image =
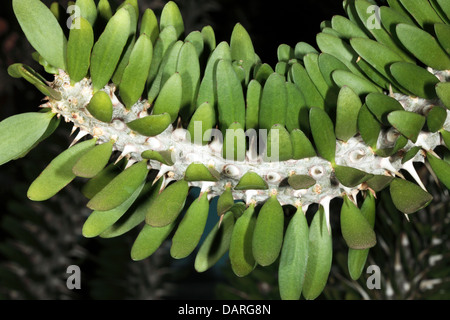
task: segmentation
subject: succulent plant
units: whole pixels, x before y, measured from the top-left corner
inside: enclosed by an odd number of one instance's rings
[[[426,162],[445,188],[450,186],[449,164],[444,157],[450,142],[450,88],[447,81],[450,76],[450,7],[446,1],[391,0],[388,6],[377,7],[375,1],[345,0],[343,5],[348,17],[338,15],[322,23],[315,46],[300,41],[294,48],[282,43],[278,48],[276,66],[264,63],[255,52],[250,35],[241,24],[236,24],[229,41],[217,43],[214,30],[208,26],[185,35],[184,24],[180,10],[174,2],[167,2],[159,18],[148,8],[140,18],[138,0],[126,0],[114,11],[107,0],[77,0],[68,20],[57,4],[49,8],[38,0],[13,0],[14,12],[23,31],[36,52],[34,56],[54,79],[50,82],[30,67],[20,63],[9,66],[8,73],[13,77],[26,79],[47,97],[40,111],[15,115],[0,122],[0,165],[21,157],[53,133],[61,119],[73,123],[73,133],[77,132],[71,146],[55,158],[31,184],[27,196],[34,201],[48,200],[77,177],[89,179],[82,191],[92,212],[84,224],[82,234],[87,237],[116,237],[138,227],[142,228],[131,249],[131,259],[142,260],[153,254],[165,240],[172,237],[171,255],[176,259],[196,253],[195,268],[199,273],[208,270],[228,251],[233,270],[239,278],[248,275],[257,265],[270,266],[279,261],[279,290],[282,299],[315,299],[323,291],[330,273],[333,252],[330,207],[334,199],[343,198],[340,214],[340,230],[350,252],[348,256],[351,278],[359,278],[370,248],[376,245],[374,226],[376,193],[388,188],[396,209],[407,215],[424,208],[433,200],[414,168],[414,162]],[[200,242],[210,210],[209,201],[217,196],[217,226]],[[191,188],[200,188],[199,198],[187,206],[186,199]],[[310,224],[304,217],[315,207]]]

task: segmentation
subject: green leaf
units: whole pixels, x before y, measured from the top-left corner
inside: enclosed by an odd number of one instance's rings
[[[284,244],[281,251],[279,268],[278,271],[278,279],[280,295],[283,300],[296,300],[300,299],[302,289],[305,277],[308,258],[308,253],[309,233],[308,224],[305,215],[300,206],[289,222],[284,238]]]
[[[222,221],[217,223],[209,233],[201,245],[194,262],[194,267],[197,272],[205,272],[217,263],[222,256],[226,253],[229,248],[233,229],[235,222],[233,212],[229,211],[224,215]]]
[[[332,239],[331,232],[328,231],[324,209],[321,205],[315,214],[310,226],[309,232],[308,253],[308,258],[305,276],[303,286],[303,296],[308,300],[312,300],[318,297],[323,290],[327,282],[329,274],[331,270],[332,258]]]
[[[188,182],[184,180],[180,180],[168,186],[155,200],[147,210],[145,222],[148,224],[155,227],[164,227],[174,222],[183,208],[188,194],[189,188]]]
[[[219,197],[217,203],[217,216],[221,216],[228,212],[234,206],[234,202],[233,195],[231,189],[231,187],[227,186],[226,188],[225,186],[225,190]]]
[[[97,175],[107,164],[111,156],[113,149],[114,141],[111,141],[98,145],[86,152],[76,163],[72,170],[75,175],[86,178],[91,178]]]
[[[325,80],[320,70],[319,65],[319,55],[315,53],[311,53],[304,56],[303,60],[306,70],[311,80],[314,84],[318,91],[325,101],[326,105],[332,105],[334,102],[335,104],[334,97],[331,90],[330,92],[331,87]]]
[[[168,128],[171,123],[171,117],[167,112],[162,114],[149,115],[142,118],[137,119],[127,123],[127,126],[131,129],[143,135],[148,136],[155,136],[161,133]]]
[[[362,138],[366,144],[368,144],[373,150],[377,150],[377,145],[378,137],[380,133],[381,129],[381,125],[373,114],[371,113],[366,104],[363,104],[359,112],[358,117],[358,128]]]
[[[248,171],[241,177],[238,183],[234,188],[236,190],[264,190],[268,189],[268,187],[267,182],[256,173],[254,172]]]
[[[366,181],[367,186],[376,192],[380,191],[387,187],[394,178],[392,176],[380,175],[374,175],[373,177]]]
[[[253,129],[257,129],[259,126],[259,117],[260,101],[262,90],[262,86],[257,80],[253,79],[249,83],[247,88],[246,101],[246,127],[245,125],[246,130]]]
[[[72,82],[75,83],[83,79],[87,74],[89,69],[91,52],[94,42],[94,33],[91,25],[85,18],[79,18],[79,22],[76,19],[74,23],[79,23],[80,27],[71,29],[69,35],[67,46],[67,70]]]
[[[217,64],[216,74],[217,94],[219,124],[222,131],[230,127],[233,122],[238,122],[241,124],[245,124],[245,103],[243,91],[240,81],[235,72],[230,61],[224,60],[220,60]]]
[[[180,112],[183,119],[187,122],[197,107],[196,102],[197,94],[199,89],[201,73],[199,60],[196,49],[193,44],[189,42],[185,42],[181,48],[178,58],[176,71],[179,72],[182,79],[182,104]]]
[[[217,64],[220,60],[224,60],[231,61],[231,55],[229,46],[227,42],[221,42],[213,51],[208,59],[200,85],[197,100],[197,104],[198,106],[205,102],[207,102],[217,108],[217,91],[215,77],[216,72]]]
[[[178,39],[184,32],[184,24],[181,13],[176,3],[170,0],[163,8],[160,18],[160,28],[161,32],[165,28],[169,26],[173,26],[175,28],[177,37]]]
[[[299,175],[295,174],[288,177],[288,183],[293,189],[297,190],[302,189],[307,189],[315,185],[317,181],[310,176],[308,175]]]
[[[179,73],[174,73],[165,83],[161,89],[153,107],[153,114],[156,115],[166,113],[170,114],[171,122],[173,122],[177,119],[179,110],[180,110],[182,101],[182,81],[181,77]]]
[[[142,16],[140,28],[140,34],[146,34],[150,37],[153,47],[156,43],[156,41],[159,35],[159,28],[157,19],[155,14],[153,10],[149,8],[147,8],[144,12]]]
[[[400,211],[406,214],[410,214],[415,212],[427,206],[431,202],[433,198],[430,194],[419,187],[419,186],[412,182],[398,178],[395,178],[390,185],[390,192],[392,200],[396,208]]]
[[[42,93],[56,100],[61,100],[62,98],[60,92],[54,89],[47,85],[47,81],[38,73],[30,67],[26,65],[19,63],[15,63],[8,67],[7,71],[9,75],[15,78],[19,78],[23,77],[26,80],[32,84]]]
[[[363,271],[364,266],[366,263],[369,251],[369,249],[353,249],[349,248],[348,255],[348,268],[350,276],[353,280],[359,279]],[[361,212],[362,216],[366,219],[372,229],[374,228],[375,221],[376,207],[375,199],[372,193],[368,192],[366,197],[361,207]]]
[[[0,122],[0,135],[2,138],[0,141],[0,165],[8,162],[18,157],[31,148],[44,134],[49,126],[49,125],[54,114],[52,113],[30,112],[16,115],[7,118]]]
[[[450,109],[450,82],[441,82],[436,85],[436,92],[439,98],[443,103],[446,107],[448,109]]]
[[[131,196],[118,206],[112,209],[104,211],[93,211],[85,222],[82,229],[82,233],[84,237],[89,238],[95,237],[101,234],[117,222],[133,204],[139,195],[141,191],[144,186],[144,183],[140,183],[142,184],[135,190]]]
[[[216,122],[216,114],[214,108],[214,106],[206,102],[199,106],[191,118],[187,129],[190,135],[192,143],[205,144],[211,141],[211,129],[215,126]]]
[[[242,125],[238,122],[233,122],[230,126],[226,131],[224,137],[222,151],[222,156],[226,159],[238,161],[244,161],[246,154],[246,138],[244,130]]]
[[[392,77],[388,71],[388,67],[394,62],[403,61],[402,57],[388,47],[376,41],[368,39],[360,38],[354,38],[350,40],[352,46],[358,54],[372,66],[380,73],[388,79],[392,79]]]
[[[191,163],[187,168],[185,172],[185,177],[183,178],[187,181],[218,181],[220,177],[220,173],[219,173],[213,168],[207,167],[203,164],[201,163]]]
[[[176,225],[176,220],[170,224],[166,226],[162,227],[153,227],[147,224],[144,225],[133,244],[131,250],[131,257],[134,261],[138,261],[143,260],[147,258],[153,254],[169,236]]]
[[[146,81],[149,73],[153,51],[153,47],[150,38],[145,34],[139,35],[139,37],[131,52],[128,64],[123,73],[119,87],[119,94],[127,109],[130,109],[132,105],[138,101],[144,90]]]
[[[439,70],[445,70],[450,69],[450,58],[447,54],[441,47],[435,38],[428,33],[419,28],[405,24],[399,24],[396,28],[397,35],[404,46],[419,60],[430,67]]]
[[[198,197],[189,207],[181,221],[172,239],[172,245],[171,243],[170,253],[173,258],[178,259],[184,258],[191,254],[197,246],[200,240],[206,225],[209,209],[209,203],[206,191]]]
[[[278,124],[284,126],[286,122],[287,101],[287,92],[284,77],[274,72],[267,80],[262,90],[259,113],[259,128],[270,130],[274,124]]]
[[[271,74],[275,72],[272,67],[269,64],[265,63],[260,65],[258,66],[260,67],[255,67],[254,70],[254,79],[260,83],[262,85],[264,85],[265,82]]]
[[[403,13],[404,12],[398,11],[392,7],[382,6],[380,9],[380,17],[383,27],[392,35],[394,40],[398,42],[398,39],[395,34],[395,28],[397,24],[402,23],[409,24],[414,26],[416,25],[408,15]]]
[[[373,247],[376,243],[376,236],[372,228],[366,218],[362,214],[358,207],[345,195],[340,215],[341,233],[348,247],[352,249],[367,249]]]
[[[106,122],[111,122],[113,114],[113,108],[111,99],[107,93],[103,91],[97,91],[93,96],[90,101],[88,105],[86,106],[87,110],[91,113],[93,117],[101,121]]]
[[[282,44],[278,46],[277,51],[277,55],[278,61],[288,62],[292,59],[295,59],[294,50],[293,48],[286,44]]]
[[[246,73],[246,83],[248,82],[248,78],[252,67],[255,62],[255,53],[253,45],[250,37],[248,33],[245,29],[241,24],[237,23],[234,28],[231,36],[230,43],[231,57],[233,61],[242,61],[242,65]]]
[[[450,19],[450,5],[447,1],[443,0],[436,0],[436,1],[443,12],[446,15],[447,19]]]
[[[17,157],[12,160],[15,160],[24,157],[41,142],[51,136],[58,127],[61,121],[60,122],[61,119],[57,117],[52,117],[48,126],[44,133],[35,143],[24,152],[22,153]],[[44,109],[40,111],[46,112],[49,111]]]
[[[373,175],[360,170],[355,168],[344,166],[340,166],[336,165],[334,168],[336,176],[340,183],[349,188],[355,187],[373,177]]]
[[[422,28],[429,32],[432,32],[434,23],[443,23],[439,16],[431,6],[429,2],[425,2],[418,0],[400,0],[401,3],[405,8],[414,18]]]
[[[120,59],[123,50],[128,40],[131,21],[130,20],[130,16],[126,8],[122,8],[116,12],[112,18],[108,22],[103,32],[93,47],[91,59],[90,72],[94,90],[98,90],[104,87],[108,83],[112,76]]]
[[[358,56],[352,47],[345,41],[335,36],[323,33],[319,33],[316,37],[316,41],[319,48],[323,53],[327,53],[333,56],[342,62],[352,72],[360,76],[364,76],[363,75],[357,66],[356,63]]]
[[[311,132],[319,155],[323,158],[329,161],[333,164],[335,163],[336,141],[336,137],[334,133],[334,127],[332,122],[330,118],[327,113],[323,110],[319,108],[310,108],[310,120]]]
[[[293,154],[293,159],[300,159],[314,157],[317,155],[315,150],[311,142],[302,131],[298,129],[294,129],[291,133],[291,138]]]
[[[95,21],[97,17],[97,8],[95,3],[94,0],[78,0],[74,3],[79,8],[81,17],[87,20],[91,26],[94,26]]]
[[[396,128],[399,132],[407,138],[415,143],[421,130],[425,123],[426,119],[425,117],[419,114],[413,112],[405,111],[394,111],[389,113],[387,118],[390,124]]]
[[[243,277],[249,274],[256,266],[256,262],[253,256],[252,247],[252,242],[254,230],[256,222],[256,217],[254,205],[250,205],[245,211],[242,216],[237,219],[231,236],[229,251],[229,256],[233,272],[239,277]]]
[[[274,194],[263,205],[258,215],[253,235],[252,244],[253,255],[258,264],[262,266],[267,266],[273,263],[278,257],[282,246],[284,227],[284,213],[282,207]]]
[[[173,46],[177,39],[175,27],[170,26],[162,30],[157,39],[154,46],[152,61],[149,74],[147,80],[147,95],[149,100],[153,101],[159,91],[159,86],[155,93],[153,92],[154,82],[156,81],[160,82],[157,76],[160,71],[161,64],[163,59],[166,55],[167,51]]]
[[[202,56],[204,48],[204,42],[202,33],[199,31],[191,31],[186,37],[184,41],[192,43],[196,50],[196,52],[199,59]]]
[[[357,24],[347,18],[340,15],[336,15],[332,17],[331,22],[332,28],[338,32],[344,39],[359,38],[367,38],[367,35],[359,28]]]
[[[349,71],[345,64],[335,57],[329,54],[325,53],[321,53],[319,56],[319,67],[322,74],[325,80],[330,87],[334,87],[337,92],[339,89],[335,83],[332,77],[332,73],[336,70],[340,70]]]
[[[301,92],[296,85],[290,82],[286,82],[287,98],[287,107],[286,114],[291,115],[288,117],[286,117],[286,128],[290,133],[295,129],[300,129],[305,127],[309,128],[308,119],[309,108],[307,107],[306,102]],[[248,112],[248,104],[247,106],[247,114]]]
[[[115,208],[131,197],[131,196],[142,183],[148,175],[147,161],[145,160],[133,165],[122,172],[118,175],[102,189],[86,204],[88,208],[98,211],[107,211]]]
[[[93,178],[86,182],[83,186],[81,190],[82,193],[86,198],[90,199],[102,189],[117,176],[120,172],[119,167],[111,163],[98,174]]]
[[[158,179],[154,184],[151,182],[147,182],[142,189],[137,199],[131,208],[123,215],[111,226],[100,234],[100,237],[105,238],[110,238],[117,237],[124,234],[143,222],[145,219],[146,209],[154,200],[159,194],[162,185],[163,179]]]
[[[450,54],[450,26],[446,24],[436,24],[434,25],[436,36],[440,44],[447,54]]]
[[[295,83],[302,93],[308,107],[317,107],[324,108],[325,102],[323,98],[319,92],[311,79],[308,74],[305,68],[299,63],[294,63],[291,67],[289,73],[290,78],[291,82]]]
[[[366,30],[370,32],[377,42],[385,46],[400,56],[406,61],[413,62],[409,56],[409,55],[405,53],[398,42],[396,38],[391,36],[380,24],[379,17],[373,3],[365,0],[358,0],[354,1],[357,14],[359,17],[361,22],[364,26]]]
[[[28,40],[33,47],[47,62],[56,67],[65,70],[66,68],[65,58],[66,56],[67,40],[57,20],[53,14],[45,4],[38,0],[13,0],[13,7],[14,13],[17,18],[20,25]]]
[[[360,109],[362,105],[361,99],[359,97],[352,89],[346,86],[343,86],[340,91],[337,101],[335,134],[337,138],[341,140],[346,141],[355,135],[358,131],[357,125],[358,115]]]
[[[402,164],[403,164],[414,158],[417,153],[418,153],[420,149],[421,151],[421,147],[417,146],[415,146],[408,150],[404,155],[402,160]]]
[[[436,132],[440,130],[443,126],[447,118],[447,112],[445,108],[438,106],[433,106],[431,110],[428,112],[427,117],[427,123],[428,129],[432,132]]]
[[[429,152],[427,152],[427,159],[433,171],[441,182],[448,188],[446,189],[450,189],[450,164],[447,162],[443,160],[438,158]]]
[[[318,53],[318,52],[314,47],[309,44],[305,42],[299,42],[295,45],[294,52],[294,57],[299,60],[303,60],[303,58],[306,54],[311,53]]]
[[[445,145],[445,147],[446,145],[449,150],[450,148],[450,131],[442,130],[440,130],[441,135]]]
[[[388,114],[393,111],[404,110],[401,104],[396,99],[382,93],[371,93],[366,96],[365,102],[367,107],[380,123],[386,126],[391,125],[387,119]]]
[[[151,150],[147,150],[143,152],[142,152],[141,156],[145,159],[154,160],[158,161],[166,165],[171,166],[174,164],[172,157],[173,156],[172,151],[168,150],[157,151]]]
[[[113,15],[111,6],[108,0],[100,0],[97,5],[98,19],[97,21],[101,21],[102,22],[105,24],[111,19]]]
[[[57,193],[74,179],[76,175],[71,171],[78,159],[95,145],[96,139],[92,139],[77,144],[64,151],[51,161],[50,163],[34,181],[30,186],[27,194],[28,198],[34,201],[43,201],[49,199]]]
[[[344,85],[350,87],[357,95],[362,96],[374,92],[381,92],[382,90],[375,84],[364,77],[362,77],[350,72],[342,70],[337,70],[332,73],[333,80],[341,89]]]
[[[398,62],[390,65],[390,70],[392,74],[395,79],[399,84],[410,92],[419,97],[426,99],[433,99],[437,98],[435,89],[435,85],[439,83],[439,79],[431,73],[425,69],[419,66],[410,63],[404,62]]]
[[[267,136],[267,148],[266,155],[270,161],[274,162],[281,161],[285,161],[293,158],[293,154],[292,143],[289,132],[285,128],[283,125],[275,124],[270,130]]]

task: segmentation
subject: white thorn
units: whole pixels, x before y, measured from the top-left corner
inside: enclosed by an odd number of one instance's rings
[[[125,167],[125,169],[126,169],[132,166],[136,161],[135,159],[129,159]]]
[[[208,192],[212,189],[212,187],[216,185],[218,183],[214,182],[210,182],[204,181],[206,182],[202,182],[201,191],[200,191],[201,193]]]
[[[222,143],[221,139],[214,137],[213,141],[208,145],[209,147],[212,151],[214,153],[220,154],[222,151],[223,145],[223,141]]]
[[[258,194],[258,191],[256,190],[248,190],[246,191],[245,192],[245,201],[247,206],[251,204],[254,200],[253,201],[254,197]]]
[[[219,229],[223,220],[224,214],[222,214],[219,219],[218,225],[218,229]]]
[[[402,168],[406,170],[414,179],[419,185],[423,190],[427,192],[427,191],[418,174],[414,167],[413,162],[414,161],[410,160],[403,164]]]
[[[319,203],[324,209],[325,217],[326,219],[327,229],[329,233],[330,234],[331,234],[330,215],[330,203],[332,199],[333,198],[329,196],[325,196],[324,198],[319,201]]]
[[[136,152],[137,150],[138,149],[134,146],[130,145],[126,145],[123,150],[119,157],[117,159],[114,164],[116,164],[126,156],[132,152]]]
[[[251,136],[250,138],[249,145],[249,149],[247,152],[247,157],[249,161],[249,162],[253,162],[257,161],[258,157],[256,136]]]
[[[81,139],[88,134],[89,134],[89,132],[84,130],[81,130],[81,128],[79,132],[70,145],[69,148],[71,147],[75,144]]]
[[[155,185],[156,182],[161,178],[164,180],[165,178],[165,176],[160,177],[159,178],[157,177],[153,180],[152,185],[152,186]],[[159,193],[162,192],[164,184],[164,181],[163,182],[160,188]]]
[[[160,193],[166,188],[169,183],[176,180],[176,179],[169,177],[165,177],[164,181],[163,182],[162,187],[160,191]]]
[[[388,156],[387,158],[382,158],[380,162],[380,167],[385,169],[392,173],[399,174],[397,169],[394,168],[389,160]]]
[[[78,127],[74,125],[71,130],[71,132],[69,136],[72,136],[78,128]]]
[[[155,180],[157,180],[161,177],[163,176],[168,172],[173,169],[173,166],[169,166],[162,164],[159,171],[157,176],[156,176]]]
[[[307,205],[303,205],[302,208],[303,213],[306,215],[306,213],[309,207],[309,204],[305,204]]]

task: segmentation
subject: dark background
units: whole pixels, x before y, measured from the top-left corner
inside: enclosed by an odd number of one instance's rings
[[[129,251],[138,231],[114,239],[86,239],[81,236],[81,228],[90,211],[85,208],[86,200],[79,191],[83,181],[76,180],[53,198],[39,204],[27,199],[26,192],[29,185],[50,161],[70,144],[70,125],[63,123],[52,137],[42,143],[24,158],[3,165],[0,169],[0,299],[235,299],[279,299],[276,276],[276,266],[255,270],[249,277],[239,278],[233,275],[226,259],[204,274],[194,272],[192,257],[178,261],[171,259],[168,253],[169,245],[165,245],[151,257],[141,262],[131,262]],[[229,40],[234,25],[239,22],[246,28],[252,38],[256,52],[265,63],[275,66],[277,47],[283,43],[293,46],[300,40],[314,45],[320,23],[336,14],[343,15],[342,2],[337,0],[270,1],[248,0],[177,0],[185,21],[186,34],[209,24],[214,28],[217,42]],[[418,284],[411,281],[416,275],[430,269],[426,259],[431,253],[431,238],[448,234],[448,225],[443,226],[440,217],[448,214],[448,201],[442,202],[449,195],[432,186],[438,205],[424,211],[409,223],[398,213],[381,208],[379,230],[388,245],[373,252],[372,262],[383,264],[385,277],[394,284],[395,298],[424,298]],[[11,1],[2,1],[0,20],[0,120],[17,113],[36,111],[44,96],[23,79],[12,79],[6,72],[8,65],[18,62],[28,64],[43,74],[42,68],[30,58],[33,50],[26,40],[12,12]],[[344,248],[340,251],[343,240],[339,238],[334,243],[336,254],[328,288],[319,299],[362,298],[358,288],[364,291],[364,278],[360,284],[349,282],[345,273]],[[68,290],[66,286],[66,268],[73,264],[80,265],[82,273],[82,290]],[[158,14],[167,0],[140,0],[141,13],[149,6]],[[418,249],[407,255],[401,254],[405,249],[400,241],[405,237],[418,240]],[[385,291],[364,293],[371,298],[388,299]],[[397,280],[412,282],[408,291],[395,284]],[[439,269],[438,277],[449,278],[448,269]],[[406,268],[394,269],[399,258]],[[426,252],[417,264],[415,257],[422,251]],[[419,228],[428,230],[428,238],[419,236],[425,232]],[[64,7],[68,1],[59,1]]]

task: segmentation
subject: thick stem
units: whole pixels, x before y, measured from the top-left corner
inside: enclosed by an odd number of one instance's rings
[[[126,123],[147,115],[148,103],[144,100],[138,102],[128,111],[114,94],[115,86],[107,85],[103,90],[109,94],[113,103],[113,121],[109,123],[102,122],[92,117],[86,107],[93,95],[90,79],[85,79],[71,86],[69,76],[62,71],[55,78],[52,87],[62,93],[62,99],[58,101],[50,99],[43,107],[51,107],[53,111],[80,130],[76,139],[87,134],[98,138],[99,144],[115,139],[114,150],[121,152],[121,156],[126,156],[131,163],[142,160],[141,153],[147,150],[172,150],[174,166],[163,165],[157,161],[150,160],[149,164],[152,168],[161,170],[175,179],[182,179],[187,167],[193,162],[199,162],[215,168],[221,175],[219,182],[190,182],[190,185],[210,190],[209,196],[213,197],[222,194],[227,183],[235,186],[245,172],[252,171],[260,175],[269,184],[269,190],[232,191],[235,199],[243,199],[248,203],[252,201],[261,202],[266,200],[271,192],[276,191],[280,203],[306,207],[313,203],[328,203],[332,199],[345,193],[354,195],[364,188],[363,184],[351,190],[335,180],[331,163],[319,157],[277,162],[264,162],[261,156],[254,157],[248,151],[246,160],[241,162],[227,160],[222,157],[222,144],[216,140],[205,146],[193,144],[187,138],[187,131],[182,128],[174,129],[171,125],[162,133],[154,137],[144,136],[128,128]],[[336,140],[336,164],[352,167],[376,175],[394,175],[402,169],[410,169],[409,165],[401,163],[401,156],[385,158],[377,156],[364,142],[358,134],[346,142]],[[439,101],[430,101],[398,94],[392,94],[407,110],[425,114],[430,106],[436,105]],[[404,150],[406,151],[415,146],[419,146],[425,150],[432,150],[442,143],[439,133],[421,132],[415,145],[410,140]],[[295,190],[285,183],[280,184],[293,173],[312,176],[316,181],[315,185],[309,189]],[[419,152],[411,161],[424,163],[424,152]],[[379,140],[380,147],[389,142],[388,136]],[[450,129],[450,122],[448,119],[445,124],[446,130]]]

